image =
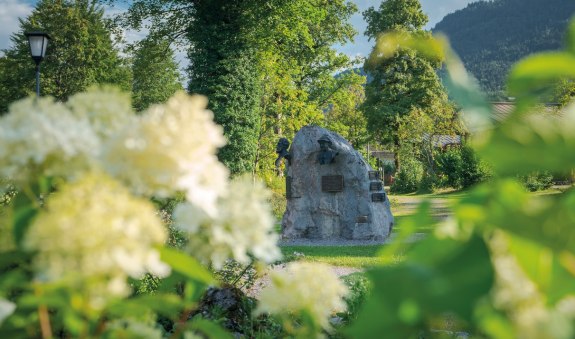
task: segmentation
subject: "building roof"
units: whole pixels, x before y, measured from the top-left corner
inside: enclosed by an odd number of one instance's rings
[[[492,102],[492,119],[497,122],[501,122],[507,119],[511,114],[515,108],[515,102]],[[536,112],[532,113],[545,114],[554,114],[561,115],[560,109],[560,105],[555,103],[548,103],[540,105],[536,108]]]
[[[447,146],[450,145],[457,145],[462,143],[462,137],[459,135],[432,135],[431,140],[431,142],[433,147],[438,147],[442,148]]]

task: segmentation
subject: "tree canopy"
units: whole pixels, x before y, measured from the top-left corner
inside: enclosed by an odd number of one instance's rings
[[[132,91],[133,105],[136,111],[142,111],[152,104],[164,102],[178,90],[183,89],[178,65],[174,59],[174,53],[170,46],[169,40],[153,40],[148,37],[137,44],[132,63],[132,70],[133,76]]]
[[[436,73],[436,69],[440,66],[440,60],[429,58],[413,50],[401,49],[394,51],[392,55],[385,55],[376,45],[364,67],[373,79],[366,85],[366,100],[363,106],[363,110],[368,122],[368,128],[376,140],[392,146],[396,155],[396,168],[400,168],[398,155],[402,146],[421,142],[424,136],[437,133],[444,133],[449,129],[453,116],[453,110],[448,102],[446,93]],[[391,30],[399,35],[409,33],[421,36],[429,35],[421,29],[428,20],[418,0],[389,0],[382,3],[378,10],[371,8],[363,13],[368,25],[366,35],[371,39],[376,39],[382,34]]]
[[[124,60],[120,58],[112,40],[109,26],[103,15],[103,9],[93,0],[62,1],[48,0],[40,0],[30,16],[20,21],[20,30],[11,37],[13,47],[5,51],[2,67],[10,72],[0,72],[0,111],[5,112],[9,103],[32,93],[34,89],[35,73],[34,64],[29,54],[28,42],[23,32],[38,30],[42,30],[48,33],[51,37],[45,59],[41,62],[41,91],[43,95],[50,95],[59,100],[65,100],[71,95],[95,84],[115,84],[126,90],[130,88],[130,71]]]

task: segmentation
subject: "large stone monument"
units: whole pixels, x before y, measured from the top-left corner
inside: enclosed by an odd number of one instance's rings
[[[284,239],[344,239],[381,241],[388,237],[393,226],[393,217],[390,210],[390,204],[377,171],[373,171],[359,153],[343,138],[337,134],[317,126],[305,126],[296,134],[288,153],[278,147],[278,163],[283,157],[289,160],[286,164],[287,168],[286,186],[287,208],[282,220],[282,232]],[[282,144],[286,145],[287,139]]]

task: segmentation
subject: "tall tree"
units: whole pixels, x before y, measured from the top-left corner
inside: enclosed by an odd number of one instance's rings
[[[116,84],[126,90],[130,90],[130,69],[119,56],[111,38],[110,29],[103,15],[103,8],[97,5],[95,0],[40,0],[30,16],[20,22],[20,30],[11,37],[13,48],[4,51],[5,58],[4,66],[7,71],[0,73],[0,111],[6,111],[8,104],[33,92],[34,86],[34,66],[29,54],[29,47],[24,31],[42,30],[50,34],[51,38],[45,58],[41,65],[41,90],[43,95],[51,95],[60,100],[66,100],[69,96],[94,84]]]
[[[256,167],[259,171],[270,172],[273,165],[275,144],[280,136],[291,139],[302,126],[309,124],[325,125],[323,112],[327,110],[338,93],[346,91],[346,79],[339,77],[333,77],[335,73],[351,66],[351,61],[346,55],[338,54],[333,47],[334,44],[344,44],[353,38],[355,31],[348,21],[350,17],[356,10],[355,5],[344,0],[294,0],[290,1],[273,0],[265,1],[266,5],[257,7],[256,16],[260,18],[251,32],[258,51],[258,59],[260,64],[263,93],[260,117],[261,124]]]
[[[396,155],[396,169],[400,168],[399,154],[404,144],[423,139],[424,134],[432,134],[438,132],[438,127],[449,126],[453,116],[453,111],[447,103],[447,96],[435,70],[440,66],[440,60],[431,60],[412,50],[400,49],[392,55],[382,56],[376,45],[365,65],[366,70],[374,79],[366,85],[366,100],[362,108],[368,121],[368,128],[377,139],[392,146]],[[422,30],[427,21],[418,0],[387,0],[382,2],[378,10],[371,8],[364,12],[364,17],[368,23],[366,34],[370,39],[377,39],[380,34],[391,31],[401,34],[409,34],[424,35],[429,34]],[[405,132],[414,122],[409,119],[419,122],[418,128],[410,133]],[[422,120],[422,115],[428,118]]]
[[[260,99],[259,74],[253,50],[246,38],[245,29],[252,0],[211,0],[207,1],[196,1],[194,8],[194,19],[190,25],[187,37],[194,48],[187,50],[191,65],[189,69],[190,80],[188,88],[190,92],[207,95],[217,123],[223,126],[228,142],[219,152],[220,160],[235,174],[252,171],[256,153],[258,129],[258,110]]]
[[[177,62],[176,64],[174,53],[168,41],[164,39],[160,40],[152,39],[149,37],[137,43],[133,58],[132,69],[133,78],[132,87],[132,91],[133,105],[136,111],[141,111],[153,104],[164,102],[177,91],[183,89],[181,82],[181,77]]]
[[[350,71],[340,75],[342,86],[332,97],[329,105],[324,112],[325,116],[326,127],[338,133],[349,141],[355,149],[361,149],[368,142],[367,122],[360,108],[365,99],[365,87],[366,77],[359,74],[354,71]]]

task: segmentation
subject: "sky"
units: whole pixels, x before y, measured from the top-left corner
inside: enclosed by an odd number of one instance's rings
[[[18,18],[26,18],[31,12],[37,0],[0,0],[0,51],[10,47],[10,36],[18,30],[19,25]],[[367,40],[363,33],[367,25],[360,13],[370,7],[374,7],[378,8],[382,0],[354,0],[358,7],[359,12],[352,16],[351,22],[358,32],[354,42],[341,46],[334,46],[337,50],[352,57],[358,56],[363,57],[369,54],[375,42]],[[468,4],[478,0],[420,0],[423,10],[429,16],[429,22],[426,28],[431,29],[446,15],[460,9],[464,8]],[[133,32],[127,37],[129,41],[143,36],[142,32]],[[185,63],[182,53],[176,57],[180,60],[180,64]]]

